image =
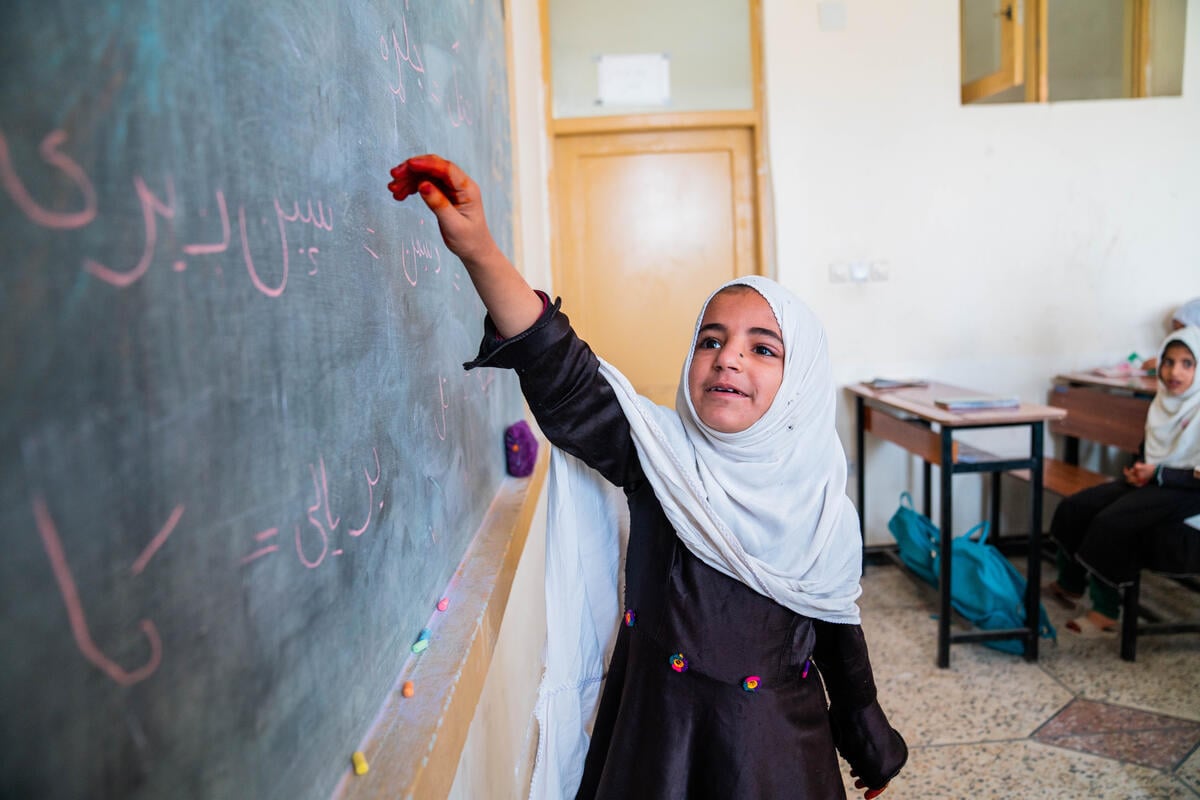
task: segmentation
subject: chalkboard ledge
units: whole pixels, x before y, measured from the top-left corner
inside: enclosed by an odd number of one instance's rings
[[[514,580],[549,463],[549,444],[540,439],[539,458],[533,474],[526,478],[507,478],[501,486],[450,585],[452,604],[448,613],[439,616],[430,647],[418,656],[409,658],[360,748],[370,767],[364,776],[354,776],[347,752],[347,771],[332,795],[341,800],[359,800],[365,798],[444,797],[449,793],[490,666]],[[402,686],[409,680],[420,689],[411,697],[403,697]]]

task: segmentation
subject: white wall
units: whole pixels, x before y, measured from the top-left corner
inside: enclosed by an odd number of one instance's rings
[[[827,325],[837,382],[842,384],[879,375],[917,375],[1042,401],[1055,372],[1119,361],[1133,350],[1149,355],[1164,332],[1164,319],[1176,304],[1200,293],[1200,16],[1189,13],[1183,98],[962,107],[959,102],[958,1],[954,0],[845,0],[847,24],[843,31],[819,31],[816,0],[764,0],[767,133],[777,227],[777,277],[809,302]],[[914,466],[887,445],[869,450],[868,527],[877,541],[886,541],[885,521]],[[828,265],[857,259],[886,261],[888,280],[863,284],[831,283]],[[956,530],[978,521],[981,507],[956,502]],[[839,421],[848,453],[852,452],[851,404],[844,398]],[[956,478],[956,498],[975,488],[969,476]]]

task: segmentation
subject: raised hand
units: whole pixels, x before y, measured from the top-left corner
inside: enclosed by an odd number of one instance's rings
[[[429,154],[410,158],[393,168],[388,188],[395,200],[401,201],[417,193],[436,217],[443,240],[450,251],[461,259],[499,334],[507,338],[526,330],[540,317],[543,309],[542,301],[495,243],[486,222],[480,187],[457,165],[437,155]]]
[[[419,194],[437,219],[442,237],[447,247],[470,267],[476,263],[493,256],[496,246],[486,222],[480,188],[457,164],[435,155],[428,154],[410,158],[390,170],[392,180],[387,186],[397,201],[402,201],[413,194]]]

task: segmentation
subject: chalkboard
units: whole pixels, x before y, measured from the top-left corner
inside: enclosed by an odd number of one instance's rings
[[[463,371],[482,335],[482,306],[419,199],[396,205],[386,188],[389,168],[409,155],[435,150],[461,163],[483,186],[489,220],[502,248],[511,253],[511,168],[503,11],[499,0],[104,0],[42,0],[6,4],[0,31],[0,525],[5,546],[0,561],[0,796],[50,798],[323,798],[335,787],[504,480],[503,427],[523,414],[516,382],[495,370]]]

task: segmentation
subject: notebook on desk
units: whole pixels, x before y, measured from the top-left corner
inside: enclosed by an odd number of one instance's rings
[[[865,384],[874,390],[913,387],[923,387],[928,385],[928,381],[923,379],[911,378],[884,378],[878,377],[870,381]]]
[[[968,396],[964,397],[951,397],[935,398],[935,403],[938,407],[951,411],[962,411],[1009,408],[1017,408],[1020,404],[1020,399],[1014,396]]]

